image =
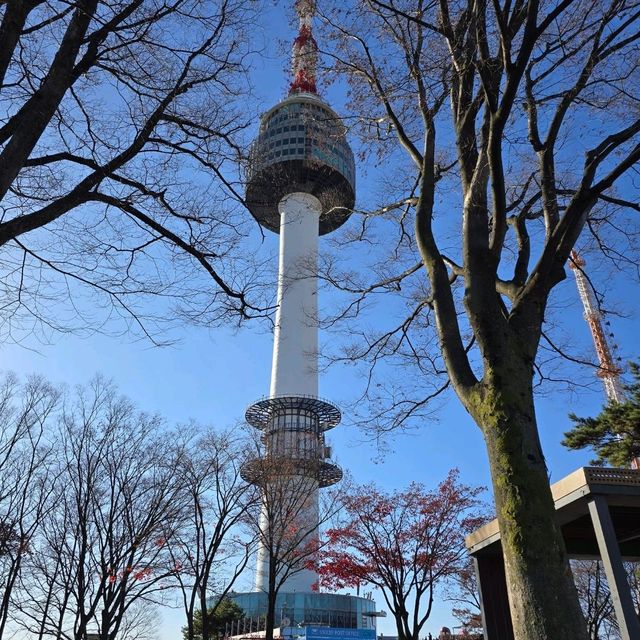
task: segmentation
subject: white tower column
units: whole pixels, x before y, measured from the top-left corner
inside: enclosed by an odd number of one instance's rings
[[[270,396],[289,395],[318,395],[317,351],[318,347],[317,310],[317,280],[316,276],[319,230],[319,218],[322,210],[321,203],[313,195],[297,192],[286,196],[279,202],[280,228],[279,265],[276,322],[275,327]]]
[[[277,303],[270,396],[318,396],[317,352],[318,346],[317,303],[317,279],[316,275],[320,216],[322,207],[318,199],[309,194],[298,192],[285,196],[279,203],[280,221],[280,240]],[[274,481],[273,486],[264,488],[265,493],[282,501],[282,520],[296,520],[280,523],[284,527],[293,526],[306,533],[299,542],[301,546],[312,544],[318,537],[319,492],[317,479],[294,474],[289,481],[290,491],[283,487],[281,478]],[[274,429],[266,446],[270,452],[285,455],[305,455],[317,459],[320,454],[317,450],[317,437],[310,432]],[[283,592],[311,592],[318,579],[317,573],[308,569],[297,569],[280,587]],[[269,554],[261,544],[258,550],[255,584],[255,591],[268,591]],[[268,526],[267,513],[275,508],[273,504],[264,506],[259,525],[264,532]]]
[[[325,434],[340,423],[341,414],[336,406],[318,398],[318,330],[317,267],[319,236],[334,231],[348,219],[355,203],[355,161],[339,116],[317,95],[316,79],[318,48],[311,30],[317,0],[294,0],[299,20],[299,30],[292,47],[292,80],[288,96],[262,116],[259,133],[252,147],[247,169],[246,206],[261,226],[280,234],[278,282],[270,395],[250,405],[245,414],[247,423],[259,430],[262,446],[258,455],[245,461],[240,469],[243,479],[261,488],[263,503],[259,525],[262,542],[259,546],[254,591],[269,592],[269,571],[277,567],[281,572],[272,588],[282,593],[312,592],[318,578],[315,572],[301,568],[317,541],[320,516],[319,490],[337,484],[343,477],[341,468],[330,460],[331,452],[325,441]],[[269,541],[285,542],[273,548],[270,567]]]

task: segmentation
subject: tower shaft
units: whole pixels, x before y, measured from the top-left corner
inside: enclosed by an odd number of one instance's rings
[[[321,204],[314,196],[304,193],[294,193],[284,197],[279,206],[281,219],[280,226],[279,264],[276,323],[275,327],[270,396],[318,396],[317,348],[318,344],[317,313],[317,258]]]
[[[275,326],[270,397],[316,397],[318,390],[317,353],[317,279],[316,274],[320,216],[322,208],[318,199],[309,194],[299,192],[286,195],[279,204],[280,226],[279,260],[276,322]],[[260,520],[261,531],[276,526],[293,529],[290,543],[300,547],[312,546],[318,535],[318,522],[319,484],[315,477],[291,473],[296,470],[293,466],[284,477],[276,475],[263,489],[263,508]],[[325,454],[319,449],[324,443],[312,416],[296,415],[285,416],[265,435],[267,452],[281,460],[290,460],[294,457],[316,460]],[[281,588],[285,591],[310,592],[318,579],[317,573],[305,568],[298,568],[283,583]],[[263,536],[259,544],[255,581],[255,591],[268,591],[269,557],[265,543],[269,536]],[[296,425],[287,424],[287,417],[296,421]],[[282,532],[271,532],[277,537],[283,537]],[[299,554],[309,553],[304,548],[300,548]]]

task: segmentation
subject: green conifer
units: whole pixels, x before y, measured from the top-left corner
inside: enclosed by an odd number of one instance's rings
[[[597,466],[628,467],[632,459],[640,457],[640,365],[631,361],[630,368],[633,379],[632,383],[624,386],[626,393],[626,400],[620,403],[609,402],[597,416],[592,418],[581,418],[573,414],[568,415],[574,424],[574,428],[565,433],[562,444],[568,448],[574,450],[592,447],[597,457],[590,463]]]
[[[244,615],[243,609],[233,601],[225,597],[216,607],[209,609],[210,638],[223,638],[227,631],[227,625],[236,620],[242,619]],[[194,640],[202,640],[202,612],[197,610],[194,615]],[[188,627],[182,627],[183,640],[188,640],[189,636]]]

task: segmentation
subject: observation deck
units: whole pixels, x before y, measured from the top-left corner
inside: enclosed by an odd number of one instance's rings
[[[324,432],[336,426],[340,421],[341,415],[339,409],[327,401],[311,396],[278,396],[259,400],[248,408],[245,415],[246,421],[252,426],[262,431],[262,441],[265,447],[264,455],[250,460],[241,466],[241,476],[245,481],[261,486],[277,477],[299,475],[317,480],[319,488],[330,486],[342,480],[343,472],[338,466],[327,460],[331,455],[331,449],[325,445]]]
[[[252,426],[258,429],[265,430],[271,428],[285,427],[297,418],[304,417],[317,421],[317,428],[323,432],[333,428],[339,424],[341,419],[341,412],[336,406],[325,400],[312,396],[286,395],[261,398],[249,407],[245,414],[246,421]]]
[[[296,192],[308,193],[318,198],[322,206],[319,227],[320,236],[339,228],[350,217],[355,201],[355,163],[353,153],[346,139],[346,130],[337,114],[313,93],[295,93],[276,105],[262,117],[259,135],[251,147],[247,177],[246,204],[256,220],[264,227],[278,234],[280,226],[278,204],[286,195]]]

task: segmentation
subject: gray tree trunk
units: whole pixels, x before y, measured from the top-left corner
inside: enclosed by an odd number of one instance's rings
[[[555,512],[546,466],[539,441],[533,399],[531,367],[520,363],[515,355],[490,372],[481,383],[468,405],[471,414],[483,431],[489,458],[497,517],[500,529],[512,621],[516,640],[586,640],[588,635],[568,561],[560,528],[551,514]]]

